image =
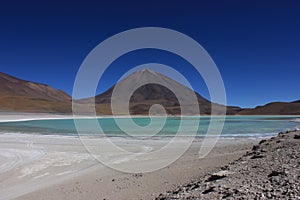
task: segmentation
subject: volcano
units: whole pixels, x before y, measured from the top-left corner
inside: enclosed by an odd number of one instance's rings
[[[164,85],[171,86],[177,93],[183,101],[187,102],[191,102],[193,95],[196,96],[196,101],[191,103],[190,108],[188,111],[188,114],[193,115],[209,115],[211,112],[211,107],[213,103],[216,108],[221,110],[224,106],[222,105],[215,104],[206,99],[199,94],[195,92],[191,89],[170,78],[159,73],[148,69],[143,69],[145,70],[138,71],[128,76],[124,79],[119,82],[118,85],[123,86],[134,87],[137,85],[141,85],[141,83],[148,83],[141,86],[136,89],[133,93],[130,98],[129,104],[129,108],[130,114],[141,115],[148,114],[151,106],[155,104],[158,104],[163,106],[167,112],[167,114],[174,115],[180,115],[181,113],[180,103],[178,99],[174,93]],[[103,114],[111,114],[111,109],[112,93],[116,86],[116,84],[109,89],[103,93],[95,97],[95,99],[85,99],[80,101],[86,103],[95,100],[97,111]],[[227,113],[234,114],[242,109],[238,107],[227,107]],[[196,111],[194,106],[199,106],[200,113]],[[120,113],[114,113],[117,114],[126,114],[120,111]],[[125,96],[127,91],[125,91]]]

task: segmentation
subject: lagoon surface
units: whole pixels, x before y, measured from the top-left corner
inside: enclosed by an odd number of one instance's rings
[[[268,137],[277,134],[278,132],[296,128],[300,124],[294,119],[300,119],[300,116],[227,116],[221,136],[224,137]],[[0,122],[0,132],[5,133],[13,132],[14,133],[24,133],[50,135],[69,135],[74,136],[78,135],[75,124],[74,119],[49,119],[45,120],[35,120],[11,122]],[[194,116],[190,117],[167,117],[165,122],[160,130],[155,136],[175,136],[181,123],[185,126],[183,130],[188,130],[190,129],[197,130],[197,136],[204,136],[207,132],[211,117],[205,116],[198,117]],[[119,136],[128,136],[124,131],[119,128],[114,118],[97,118],[99,119],[76,119],[77,123],[81,124],[80,128],[81,134],[94,135]],[[161,121],[164,119],[156,116],[153,121],[147,117],[131,118],[136,124],[136,128],[131,126],[129,130],[137,136],[153,136],[152,130],[145,128],[143,132],[139,133],[140,130],[138,126],[145,127],[151,122],[154,127],[157,122],[157,126],[161,126]],[[118,118],[122,124],[127,124],[131,119],[129,118]],[[217,123],[222,123],[222,118],[215,116],[214,118]],[[103,131],[94,126],[95,120],[97,120]],[[187,136],[194,134],[187,131],[183,134]],[[198,128],[194,126],[196,125],[200,124]],[[199,122],[195,123],[198,119]]]

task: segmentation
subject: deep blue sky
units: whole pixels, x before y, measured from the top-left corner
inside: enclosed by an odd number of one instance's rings
[[[186,34],[198,41],[209,53],[217,65],[223,78],[227,92],[228,104],[246,107],[251,107],[274,101],[291,101],[300,99],[299,87],[300,83],[300,2],[296,0],[270,1],[242,1],[238,0],[218,1],[127,1],[71,1],[67,2],[53,1],[1,1],[0,6],[0,71],[4,72],[23,79],[44,83],[63,90],[71,94],[74,80],[77,72],[83,60],[92,49],[102,41],[115,34],[125,30],[139,27],[152,26],[170,28]],[[100,83],[99,92],[107,89],[127,70],[137,65],[150,62],[156,62],[170,65],[182,73],[189,80],[196,91],[209,99],[209,95],[199,76],[195,75],[192,67],[174,55],[156,50],[145,50],[130,53],[121,57],[112,64]]]

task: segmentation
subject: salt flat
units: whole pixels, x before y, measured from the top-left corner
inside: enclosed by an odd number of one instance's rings
[[[181,183],[230,161],[245,152],[254,141],[237,141],[225,140],[221,141],[209,156],[203,159],[199,159],[198,155],[199,147],[201,141],[196,141],[184,156],[171,165],[161,170],[140,175],[121,172],[109,168],[100,163],[91,156],[82,145],[79,138],[67,136],[52,136],[11,133],[9,134],[0,134],[0,199],[11,199],[19,197],[22,199],[60,199],[65,198],[82,199],[86,198],[90,199],[109,198],[115,199],[126,196],[126,199],[150,198],[152,194],[157,194],[163,191],[174,187],[174,184]],[[128,141],[121,138],[113,138],[114,142],[118,143],[122,147],[136,151],[148,151],[157,147],[161,144],[161,141],[154,141],[148,140],[141,143],[137,140]],[[107,159],[116,166],[120,165],[128,167],[135,165],[134,158],[129,156],[109,154],[109,149],[105,148],[105,143],[103,143],[103,151],[99,150],[99,154],[107,155]],[[143,161],[147,166],[168,158],[161,158],[145,158]],[[114,190],[113,194],[110,190]],[[77,187],[78,183],[80,188]]]

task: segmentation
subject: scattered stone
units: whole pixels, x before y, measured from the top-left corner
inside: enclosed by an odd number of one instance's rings
[[[255,151],[259,149],[259,146],[257,145],[255,145],[252,147],[252,151]]]
[[[287,133],[280,133],[278,136],[271,139],[263,140],[257,145],[253,146],[252,150],[239,159],[221,168],[221,171],[219,171],[210,175],[206,175],[194,182],[182,186],[172,192],[168,192],[160,195],[157,199],[161,200],[190,199],[194,200],[199,199],[209,200],[214,199],[300,199],[300,177],[299,173],[300,165],[300,156],[299,152],[300,148],[300,131],[296,132],[294,131]]]
[[[209,194],[207,193],[213,192],[215,187],[211,187],[206,190],[201,193],[203,194]]]
[[[262,155],[254,155],[250,158],[252,159],[256,159],[265,157]]]
[[[209,178],[208,176],[208,179],[205,181],[208,182],[214,181],[227,177],[225,175],[212,174]]]
[[[227,170],[222,170],[213,174],[214,175],[221,176],[225,176],[225,177],[230,175],[231,174],[233,173]]]
[[[259,144],[260,145],[268,141],[264,139],[260,141]]]
[[[269,177],[282,175],[286,174],[283,172],[273,171],[267,176]]]
[[[144,176],[141,174],[133,174],[132,176],[136,178],[139,178]]]
[[[211,175],[206,181],[207,182],[215,181],[226,177],[228,174],[229,176],[229,172],[224,170],[225,171],[220,171]]]
[[[173,194],[177,194],[182,191],[182,188],[179,188],[174,191],[173,190]]]
[[[296,135],[295,134],[294,139],[300,139],[300,135]]]

